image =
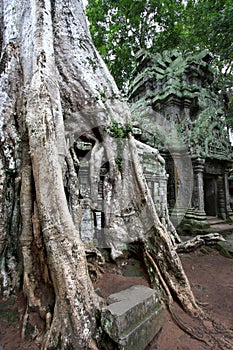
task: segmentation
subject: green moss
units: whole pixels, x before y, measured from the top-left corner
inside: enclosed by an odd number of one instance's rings
[[[221,255],[227,258],[233,259],[233,252],[227,249],[221,245],[219,244],[218,244],[215,246],[217,250],[218,250]]]
[[[209,224],[206,222],[196,220],[188,218],[189,219],[184,218],[177,228],[177,231],[179,235],[183,235],[188,233],[190,235],[195,235],[201,233],[203,233],[203,231],[209,228]]]
[[[112,119],[111,124],[107,129],[106,131],[112,136],[116,138],[121,139],[126,138],[131,131],[132,133],[133,128],[131,124],[127,124],[123,125],[122,124],[117,122],[114,120],[113,121]]]
[[[116,165],[119,171],[121,172],[122,168],[122,157],[116,157],[115,160]]]
[[[216,250],[216,247],[214,246],[204,246],[200,248],[200,252],[204,253],[202,254],[207,254],[211,253]]]
[[[233,259],[233,252],[228,249],[227,249],[220,244],[214,244],[216,245],[208,246],[204,246],[200,248],[200,252],[204,254],[208,254],[213,252],[217,250],[221,255],[227,258]]]

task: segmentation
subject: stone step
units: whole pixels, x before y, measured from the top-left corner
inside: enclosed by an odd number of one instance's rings
[[[217,217],[207,217],[207,220],[210,225],[223,224],[225,223],[224,220],[221,219]]]
[[[125,350],[144,350],[145,348],[155,336],[162,327],[162,307],[159,301],[155,290],[142,285],[138,285],[114,294],[109,297],[109,305],[102,310],[101,320],[102,326],[105,331],[118,345],[118,349]]]

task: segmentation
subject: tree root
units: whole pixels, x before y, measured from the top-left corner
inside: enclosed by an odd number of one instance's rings
[[[192,328],[179,318],[174,309],[174,301],[168,285],[164,279],[157,264],[146,248],[145,251],[145,255],[151,265],[155,271],[165,292],[167,296],[165,303],[168,310],[174,323],[183,331],[188,334],[195,339],[206,344],[213,350],[224,350],[232,348],[232,344],[233,336],[232,332],[228,331],[221,325],[219,325],[213,320],[200,308],[198,314],[196,308],[192,313],[188,313],[192,318],[198,325]],[[207,327],[207,324],[211,326],[213,330]]]
[[[98,281],[104,273],[104,270],[99,266],[97,262],[95,262],[89,263],[88,261],[88,269],[90,277],[93,283],[94,282],[98,282]]]
[[[92,280],[92,282],[97,282],[101,277],[103,273],[104,275],[104,269],[101,267],[105,264],[105,260],[103,256],[99,250],[97,248],[93,247],[87,247],[86,245],[85,250],[87,261],[87,263],[89,274]]]
[[[218,233],[210,233],[212,234],[200,235],[196,236],[190,240],[180,243],[176,244],[175,248],[177,252],[177,253],[181,253],[193,251],[200,247],[204,245],[208,245],[208,246],[216,244],[220,241],[225,241],[225,239]]]

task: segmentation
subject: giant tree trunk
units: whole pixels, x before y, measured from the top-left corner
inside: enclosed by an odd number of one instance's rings
[[[21,279],[23,275],[23,289],[28,301],[28,306],[24,321],[24,331],[31,313],[38,313],[43,322],[35,326],[35,334],[43,349],[92,349],[96,347],[94,342],[96,327],[95,318],[99,305],[88,272],[84,246],[80,238],[81,212],[79,203],[78,160],[74,150],[75,143],[80,137],[92,143],[90,166],[91,209],[96,209],[101,164],[108,163],[108,169],[103,184],[105,220],[105,235],[112,250],[119,254],[118,236],[122,241],[141,241],[145,249],[145,258],[160,278],[157,284],[165,283],[170,291],[191,314],[201,314],[168,233],[159,221],[139,164],[135,142],[129,131],[121,141],[113,126],[119,125],[126,131],[129,120],[129,108],[121,98],[113,80],[92,44],[88,31],[81,0],[0,0],[1,20],[0,106],[1,112],[1,205],[0,216],[1,292],[6,295],[21,287]],[[120,168],[117,159],[121,161]]]

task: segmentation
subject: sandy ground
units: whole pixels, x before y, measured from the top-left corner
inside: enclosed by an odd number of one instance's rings
[[[205,309],[216,322],[225,326],[225,328],[233,330],[233,260],[220,255],[217,251],[212,251],[208,253],[204,253],[200,250],[193,253],[181,255],[183,265],[191,284],[193,292],[199,301],[206,304]],[[25,305],[25,301],[22,294],[9,298],[0,300],[0,350],[21,350],[26,349],[35,350],[39,349],[33,341],[21,341],[20,333]],[[104,297],[133,285],[140,284],[149,285],[148,280],[139,262],[132,258],[117,265],[109,263],[106,267],[106,271],[95,286]],[[148,347],[147,350],[210,350],[210,348],[203,343],[195,340],[176,326],[166,310],[164,310],[164,324],[161,331]]]

